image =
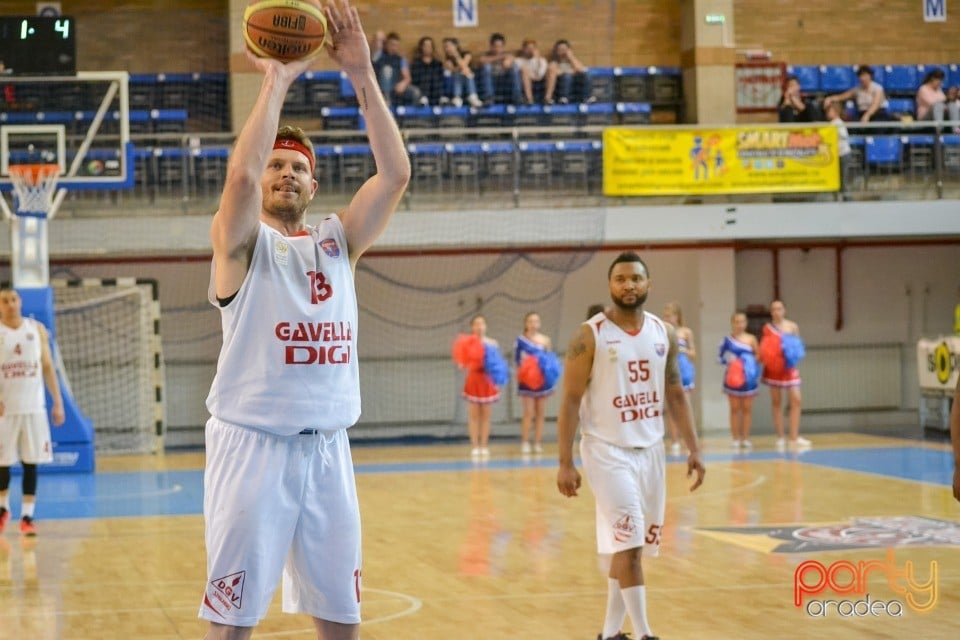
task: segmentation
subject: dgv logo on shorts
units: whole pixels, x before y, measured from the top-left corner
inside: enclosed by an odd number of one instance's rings
[[[234,608],[238,610],[242,609],[242,597],[245,579],[245,571],[241,571],[210,581],[206,596],[205,601],[208,607],[222,615]],[[219,610],[211,600],[211,596],[218,606],[224,610]]]
[[[613,527],[614,531],[614,537],[617,542],[624,543],[636,534],[637,530],[636,524],[628,513],[614,523]]]

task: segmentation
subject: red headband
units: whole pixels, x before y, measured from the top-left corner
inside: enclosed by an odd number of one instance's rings
[[[311,176],[314,172],[315,157],[305,145],[294,139],[284,138],[280,138],[275,141],[273,149],[287,149],[297,151],[304,155],[309,161],[311,172]]]

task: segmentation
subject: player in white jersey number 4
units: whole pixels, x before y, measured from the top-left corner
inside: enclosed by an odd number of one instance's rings
[[[320,640],[352,640],[359,636],[361,581],[360,517],[347,430],[360,416],[360,390],[356,343],[358,310],[354,279],[356,262],[382,232],[401,199],[410,178],[410,164],[400,132],[380,93],[357,10],[341,0],[325,6],[331,40],[327,51],[354,85],[377,170],[360,188],[345,209],[314,226],[306,225],[306,210],[319,185],[314,177],[315,154],[308,136],[294,127],[278,128],[278,120],[290,85],[311,65],[311,60],[282,63],[271,58],[250,58],[264,77],[257,99],[230,156],[224,190],[210,230],[214,256],[210,300],[221,309],[224,340],[207,403],[211,416],[207,424],[204,506],[208,574],[199,615],[211,622],[207,640],[244,640],[265,615],[277,585],[283,579],[283,611],[310,615]]]
[[[615,259],[607,274],[613,306],[593,316],[576,331],[567,352],[558,424],[559,450],[558,490],[567,497],[576,496],[582,480],[573,463],[573,446],[578,420],[581,428],[581,459],[596,498],[597,542],[601,565],[608,573],[608,600],[601,640],[627,638],[621,629],[627,613],[639,637],[654,639],[646,614],[646,601],[641,555],[646,546],[649,555],[657,556],[663,527],[666,493],[664,437],[664,409],[673,416],[689,452],[687,477],[697,474],[691,492],[701,485],[705,473],[689,403],[684,391],[678,361],[679,348],[674,328],[643,309],[651,284],[647,267],[635,252],[624,252]]]

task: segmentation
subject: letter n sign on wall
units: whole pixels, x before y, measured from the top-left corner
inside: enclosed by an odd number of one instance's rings
[[[946,22],[946,14],[947,16],[946,4],[947,0],[922,0],[924,7],[924,18],[925,22]]]
[[[478,10],[479,0],[452,0],[453,4],[453,23],[454,27],[475,27],[479,26],[478,19]]]

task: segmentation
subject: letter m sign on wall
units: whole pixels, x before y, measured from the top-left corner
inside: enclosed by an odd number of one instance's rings
[[[946,22],[946,17],[947,13],[946,8],[946,4],[947,0],[922,0],[924,8],[924,18],[925,22]]]
[[[453,6],[453,27],[475,27],[479,26],[478,17],[478,10],[479,0],[452,0]]]

